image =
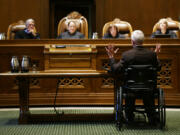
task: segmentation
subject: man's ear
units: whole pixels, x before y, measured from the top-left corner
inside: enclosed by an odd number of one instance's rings
[[[135,43],[132,39],[131,42],[133,47],[135,44]]]

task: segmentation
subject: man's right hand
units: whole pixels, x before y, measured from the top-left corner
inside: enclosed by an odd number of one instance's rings
[[[109,44],[107,47],[105,47],[106,50],[109,57],[109,58],[113,58],[114,57],[114,53],[115,55],[118,51],[119,49],[118,47],[115,51],[114,49],[114,45]]]
[[[158,54],[161,50],[161,44],[157,44],[155,49],[154,52],[156,52]]]
[[[36,36],[36,32],[35,28],[33,29],[29,29],[29,32],[33,34],[35,36]]]

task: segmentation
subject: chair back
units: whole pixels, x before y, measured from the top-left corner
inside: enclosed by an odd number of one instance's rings
[[[156,68],[155,68],[151,65],[130,65],[129,67],[125,69],[124,78],[125,76],[124,82],[124,86],[128,89],[129,89],[133,91],[148,91],[155,90],[157,83],[157,72]]]
[[[179,34],[180,27],[180,23],[177,21],[175,21],[170,18],[162,18],[162,19],[166,19],[168,25],[167,29],[170,30],[171,30],[175,32],[178,38],[180,37],[180,32]],[[157,31],[158,30],[160,30],[160,27],[159,22],[162,20],[160,19],[154,26],[153,29],[152,33],[153,31],[153,33]]]
[[[20,30],[22,30],[26,28],[24,21],[21,20],[15,23],[10,24],[8,28],[7,35],[7,39],[14,39],[15,35],[16,32]]]
[[[86,38],[88,38],[88,24],[86,18],[79,13],[75,11],[73,12],[72,12],[68,15],[67,16],[67,17],[62,18],[59,23],[58,26],[57,34],[58,36],[63,32],[67,31],[68,25],[68,23],[72,21],[76,23],[77,29],[78,31],[85,35]]]
[[[111,22],[107,22],[103,27],[102,36],[104,36],[107,32],[109,28],[112,24],[116,26],[118,28],[118,32],[121,34],[124,34],[126,38],[127,37],[130,37],[133,30],[132,31],[132,26],[130,25],[131,24],[125,21],[121,21],[120,19],[116,18],[112,21]]]

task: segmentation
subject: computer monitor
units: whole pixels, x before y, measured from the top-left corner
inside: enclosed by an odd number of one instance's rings
[[[157,34],[156,33],[155,38],[170,38],[172,36],[169,34]]]

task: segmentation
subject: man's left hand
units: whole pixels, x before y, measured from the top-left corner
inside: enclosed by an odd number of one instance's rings
[[[161,44],[157,44],[155,49],[154,52],[156,52],[158,54],[161,50]]]

